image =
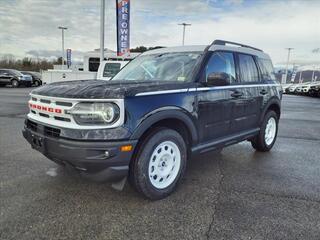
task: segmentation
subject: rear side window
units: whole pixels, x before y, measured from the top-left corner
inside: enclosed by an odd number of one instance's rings
[[[234,60],[233,53],[227,52],[214,52],[211,57],[206,67],[206,79],[210,73],[226,73],[229,77],[230,83],[234,82],[236,81],[236,77]]]
[[[252,56],[250,55],[242,54],[238,54],[239,58],[239,64],[242,82],[257,82],[259,81],[259,77],[257,67]]]
[[[120,71],[121,65],[120,63],[106,63],[103,73],[103,77],[110,77],[110,78],[114,76]]]
[[[258,61],[261,71],[262,75],[262,79],[265,81],[272,80],[276,80],[276,79],[272,63],[269,59],[263,59],[259,58]]]

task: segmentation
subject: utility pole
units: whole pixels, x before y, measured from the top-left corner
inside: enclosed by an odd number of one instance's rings
[[[288,68],[290,56],[291,49],[292,50],[295,48],[286,48],[288,51],[287,61],[286,65],[285,80],[285,84],[287,82]]]
[[[101,0],[100,15],[100,65],[104,59],[104,38],[105,22],[105,0]]]
[[[315,70],[315,64],[313,67],[312,77],[311,82],[315,81],[314,80]]]
[[[180,23],[182,24],[177,24],[183,26],[183,33],[182,44],[184,47],[185,39],[185,30],[186,26],[191,26],[191,24],[185,23]]]
[[[59,26],[58,29],[61,29],[62,33],[62,68],[64,68],[65,51],[64,48],[64,30],[65,30],[69,29],[67,27]]]
[[[302,69],[300,70],[299,83],[301,83],[302,79]]]

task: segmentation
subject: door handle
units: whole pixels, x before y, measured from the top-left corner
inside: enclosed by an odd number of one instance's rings
[[[264,95],[268,93],[266,89],[262,89],[260,92],[261,95]]]
[[[238,91],[234,91],[231,95],[231,97],[236,98],[238,98],[242,96],[244,94],[242,92]]]

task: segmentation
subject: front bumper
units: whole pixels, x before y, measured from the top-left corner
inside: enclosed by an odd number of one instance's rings
[[[28,87],[32,86],[32,81],[30,80],[21,80],[20,83],[22,85]]]
[[[35,149],[51,160],[59,164],[64,165],[79,172],[80,175],[91,180],[100,182],[109,181],[117,181],[122,179],[127,176],[129,168],[129,164],[135,147],[137,143],[137,140],[123,141],[90,141],[65,139],[58,136],[56,132],[50,127],[38,124],[36,128],[29,124],[30,120],[27,119],[23,130],[23,136],[31,145],[31,147]],[[120,147],[124,145],[132,145],[132,150],[128,152],[121,152]],[[110,154],[106,157],[106,150]],[[49,132],[47,128],[51,129]]]

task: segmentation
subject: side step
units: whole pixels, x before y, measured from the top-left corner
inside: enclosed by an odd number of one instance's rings
[[[230,135],[226,137],[220,138],[210,142],[203,143],[191,148],[192,153],[202,153],[214,150],[218,148],[222,148],[227,146],[232,145],[245,140],[256,135],[260,130],[260,128],[257,128],[246,131],[244,131],[238,134]]]

